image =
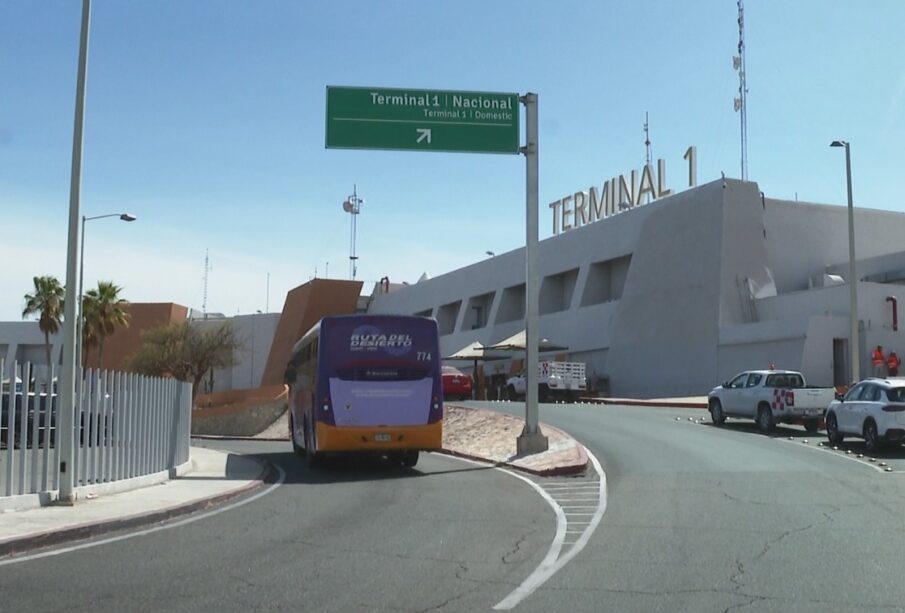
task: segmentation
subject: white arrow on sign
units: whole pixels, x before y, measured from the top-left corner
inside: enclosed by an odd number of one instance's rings
[[[418,135],[416,142],[419,143],[426,139],[428,145],[431,143],[431,129],[418,128],[416,131]]]

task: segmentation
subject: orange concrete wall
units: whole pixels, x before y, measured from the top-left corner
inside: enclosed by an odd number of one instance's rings
[[[104,368],[114,370],[125,370],[128,359],[138,348],[140,344],[140,335],[142,331],[172,322],[185,320],[188,313],[187,307],[172,303],[130,303],[126,309],[130,316],[130,323],[128,327],[122,328],[117,328],[113,334],[105,339],[104,358]],[[91,368],[98,368],[98,352],[96,347],[88,353],[86,367]]]
[[[363,283],[359,281],[350,281],[323,279],[314,279],[288,292],[261,382],[262,386],[282,384],[284,371],[290,356],[292,348],[299,338],[324,316],[333,315],[352,314],[356,312],[356,307]]]

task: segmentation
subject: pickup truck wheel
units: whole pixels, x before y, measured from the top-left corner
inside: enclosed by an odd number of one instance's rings
[[[830,443],[837,444],[843,442],[844,436],[839,432],[837,418],[835,413],[830,413],[826,418],[826,426],[827,436]]]
[[[870,452],[874,452],[878,450],[881,445],[881,443],[875,423],[871,418],[865,422],[863,429],[863,436],[865,443],[865,449]]]
[[[812,433],[817,432],[819,427],[819,421],[815,419],[808,419],[804,421],[804,426],[807,432]]]
[[[775,427],[774,417],[771,408],[766,405],[762,405],[758,408],[756,421],[759,430],[763,433],[769,433],[773,431]]]
[[[719,399],[711,399],[709,408],[712,420],[715,425],[720,425],[724,424],[725,420],[725,415],[723,410]]]
[[[539,387],[538,399],[540,403],[544,403],[548,402],[551,394],[548,386],[543,385]]]

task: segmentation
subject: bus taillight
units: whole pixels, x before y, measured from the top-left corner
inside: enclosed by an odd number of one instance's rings
[[[323,406],[322,404],[323,411],[328,412],[330,409],[330,401],[329,396],[325,396],[323,399]]]
[[[437,396],[436,395],[432,397],[433,409],[439,409],[439,400]]]

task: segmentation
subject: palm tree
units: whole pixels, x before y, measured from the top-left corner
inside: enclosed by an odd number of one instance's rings
[[[103,369],[104,340],[115,331],[116,327],[129,325],[130,316],[127,310],[129,302],[119,296],[122,288],[109,281],[99,281],[96,289],[89,290],[83,298],[83,345],[85,349],[96,344],[98,348],[98,368]]]
[[[52,362],[50,340],[50,335],[58,333],[63,318],[65,291],[58,279],[52,276],[33,277],[34,289],[34,294],[25,294],[26,305],[22,313],[23,319],[38,313],[39,329],[44,333],[46,358],[48,369],[52,368]]]

